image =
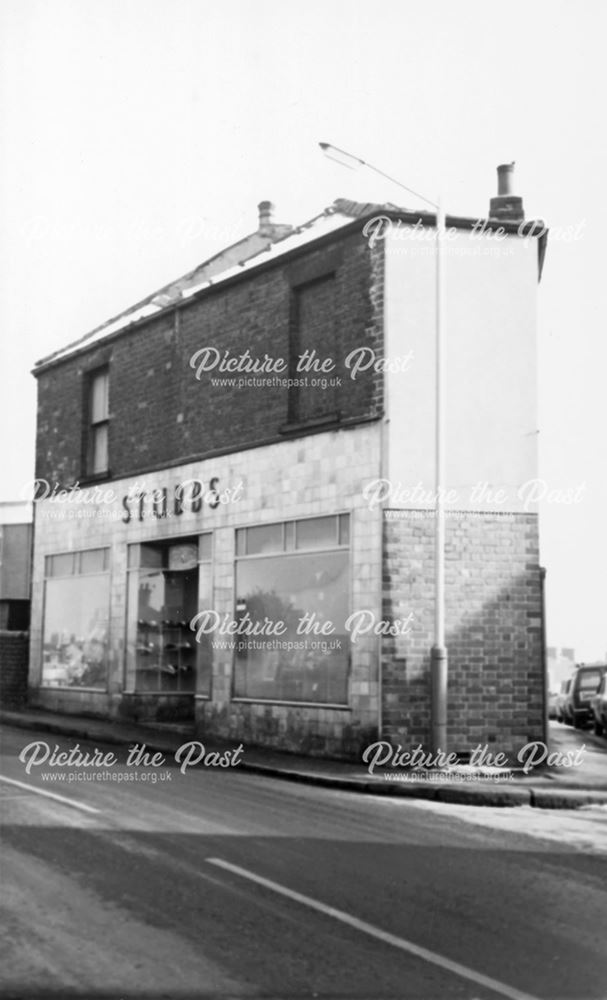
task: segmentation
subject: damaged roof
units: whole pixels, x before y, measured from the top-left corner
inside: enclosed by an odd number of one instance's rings
[[[198,293],[273,261],[314,241],[352,225],[353,222],[379,214],[400,219],[412,224],[418,221],[424,225],[435,226],[436,220],[433,212],[406,209],[390,203],[365,203],[339,198],[319,214],[297,227],[274,224],[263,227],[210,258],[191,271],[161,288],[78,339],[36,362],[33,372],[36,376],[42,369],[98,343],[127,328],[186,302]],[[447,222],[449,226],[468,229],[478,225],[481,220],[470,218],[448,216]],[[547,233],[542,223],[538,243],[538,263],[540,277],[544,258]],[[490,220],[484,223],[488,230],[503,225],[506,232],[516,234],[519,229],[511,224]],[[529,228],[529,235],[534,235],[534,227],[539,224],[531,221],[524,226]]]

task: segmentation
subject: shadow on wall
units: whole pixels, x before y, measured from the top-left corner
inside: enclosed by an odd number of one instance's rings
[[[476,515],[447,525],[446,554],[446,642],[449,658],[448,705],[448,749],[464,758],[478,743],[490,745],[490,751],[513,754],[529,740],[543,738],[544,698],[541,571],[538,560],[537,521],[534,515],[515,515],[511,521],[493,515]],[[406,748],[419,744],[430,749],[430,653],[434,636],[434,548],[433,521],[422,524],[405,520],[385,522],[384,543],[385,560],[383,618],[402,619],[411,611],[415,614],[411,635],[384,639],[382,646],[383,694],[383,737]]]

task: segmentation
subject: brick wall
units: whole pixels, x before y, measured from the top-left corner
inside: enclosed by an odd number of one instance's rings
[[[446,523],[446,640],[449,656],[448,719],[448,750],[464,754],[479,744],[490,743],[490,750],[513,754],[531,739],[543,739],[542,603],[536,515],[467,514],[461,518],[448,517]],[[414,511],[393,511],[384,516],[383,617],[404,619],[413,611],[412,634],[383,640],[383,737],[408,748],[418,743],[430,747],[430,652],[433,641],[434,607],[434,519]]]
[[[207,345],[240,356],[247,348],[252,356],[288,359],[294,338],[294,290],[327,274],[335,274],[334,314],[326,326],[334,332],[324,345],[324,355],[334,357],[342,384],[335,392],[335,406],[342,422],[382,415],[382,374],[361,373],[355,381],[344,375],[343,360],[353,349],[367,344],[380,353],[382,340],[381,311],[381,246],[371,250],[360,234],[353,234],[205,292],[194,300],[155,319],[151,319],[76,356],[56,363],[38,375],[38,423],[36,476],[65,486],[87,479],[82,465],[84,418],[84,385],[86,373],[108,363],[110,371],[110,416],[109,445],[111,478],[267,443],[288,434],[289,393],[285,386],[212,386],[211,377],[227,377],[218,371],[203,373],[199,381],[189,363],[193,354]]]
[[[28,651],[29,637],[27,632],[9,631],[0,630],[0,704],[4,707],[19,707],[25,703],[27,695],[28,661]]]

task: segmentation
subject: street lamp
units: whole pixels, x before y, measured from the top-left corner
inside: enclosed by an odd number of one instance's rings
[[[444,506],[445,454],[445,348],[444,344],[445,324],[443,297],[444,273],[444,245],[445,217],[440,198],[435,203],[373,165],[328,143],[318,143],[325,155],[353,171],[365,166],[436,209],[435,330],[435,479],[435,596],[434,641],[431,652],[431,718],[432,748],[434,753],[447,751],[447,698],[448,654],[445,642],[445,525]]]

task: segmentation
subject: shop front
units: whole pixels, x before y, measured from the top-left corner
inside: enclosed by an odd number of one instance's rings
[[[378,732],[380,637],[369,633],[353,639],[347,623],[358,611],[381,617],[382,515],[364,502],[364,485],[377,474],[379,425],[367,425],[344,432],[329,432],[111,483],[101,496],[74,493],[37,500],[34,557],[35,619],[32,623],[30,701],[48,709],[149,722],[190,721],[199,733],[300,750],[350,754]]]

